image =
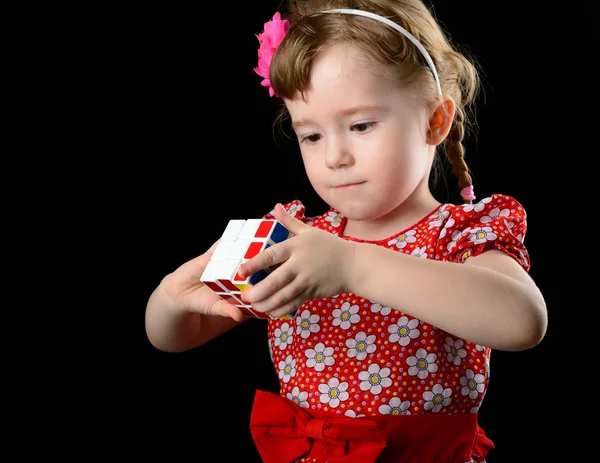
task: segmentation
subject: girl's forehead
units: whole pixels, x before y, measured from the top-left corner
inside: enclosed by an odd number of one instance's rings
[[[309,91],[323,89],[332,90],[341,86],[347,86],[360,91],[368,91],[383,87],[387,89],[391,86],[396,87],[398,83],[390,78],[390,73],[386,71],[385,66],[370,59],[366,53],[356,47],[348,46],[335,46],[325,50],[318,56],[312,64],[309,75]]]
[[[298,92],[294,99],[284,99],[288,111],[294,120],[312,120],[330,117],[337,118],[354,114],[382,114],[390,109],[390,105],[404,111],[416,109],[418,104],[414,88],[407,88],[400,82],[392,77],[392,72],[383,64],[375,61],[364,51],[357,47],[345,44],[333,46],[323,50],[312,63],[306,88],[303,93],[304,99]],[[294,121],[294,126],[299,124]]]
[[[335,72],[338,68],[340,72],[351,72],[359,70],[372,69],[375,75],[384,73],[385,69],[384,65],[378,63],[366,52],[360,48],[351,44],[343,44],[333,45],[323,49],[312,64],[311,71],[313,71],[317,68],[321,68],[326,69],[330,66]]]
[[[329,81],[316,79],[314,84],[310,83],[304,93],[304,98],[299,97],[290,100],[284,99],[288,111],[291,117],[294,128],[335,121],[359,118],[377,118],[384,117],[392,112],[399,111],[408,114],[413,114],[420,109],[419,102],[412,92],[401,88],[393,82],[370,76],[368,71],[363,71],[359,74],[349,74],[345,77],[341,75],[333,78]]]

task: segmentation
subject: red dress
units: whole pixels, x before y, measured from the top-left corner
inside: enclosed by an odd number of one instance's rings
[[[258,391],[252,414],[251,430],[260,452],[267,462],[352,462],[451,463],[482,462],[493,444],[477,424],[477,415],[489,383],[491,349],[441,330],[424,320],[417,319],[397,308],[387,307],[352,293],[342,293],[329,297],[305,301],[293,320],[268,320],[269,351],[280,382],[280,396]],[[530,265],[526,248],[523,243],[527,228],[526,213],[521,204],[510,196],[495,194],[471,205],[441,205],[414,225],[383,240],[366,241],[344,236],[345,218],[333,208],[318,217],[306,217],[304,205],[296,200],[284,206],[288,213],[304,222],[349,240],[366,242],[422,258],[460,263],[487,250],[498,249],[512,257],[528,272]],[[265,218],[273,218],[272,211]]]

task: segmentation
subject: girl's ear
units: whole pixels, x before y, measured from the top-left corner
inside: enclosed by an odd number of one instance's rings
[[[429,120],[429,128],[427,136],[427,140],[428,144],[436,146],[443,142],[447,136],[452,126],[452,124],[455,114],[455,105],[452,98],[446,98],[436,106]]]

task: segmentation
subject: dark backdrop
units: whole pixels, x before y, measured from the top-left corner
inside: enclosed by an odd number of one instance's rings
[[[131,276],[125,291],[133,290],[133,302],[122,315],[134,321],[123,326],[132,349],[119,348],[120,374],[114,375],[113,365],[106,365],[105,383],[119,405],[104,443],[110,447],[115,443],[135,457],[167,457],[169,461],[259,461],[248,431],[250,409],[256,388],[277,391],[277,379],[270,364],[266,341],[266,322],[254,320],[195,351],[178,354],[160,353],[148,343],[144,330],[144,311],[148,296],[164,275],[187,260],[205,251],[218,237],[229,219],[260,217],[276,203],[302,199],[310,214],[322,211],[322,203],[311,190],[294,146],[274,138],[272,124],[275,106],[254,71],[258,42],[255,36],[273,14],[278,2],[260,1],[197,7],[160,4],[126,16],[133,26],[120,54],[121,65],[134,73],[118,75],[123,96],[112,130],[125,136],[120,146],[129,161],[116,169],[128,182],[127,193],[119,199],[126,225],[117,230],[132,262],[125,270]],[[539,76],[536,69],[546,64],[546,39],[534,32],[531,25],[543,21],[543,12],[521,5],[516,13],[513,3],[466,1],[435,1],[435,12],[458,44],[463,45],[477,58],[483,71],[484,89],[477,106],[479,133],[467,145],[467,160],[473,171],[477,198],[497,192],[515,196],[529,213],[528,246],[532,262],[531,274],[546,296],[550,315],[549,330],[544,343],[529,351],[517,353],[492,352],[490,388],[480,412],[482,426],[498,447],[489,457],[489,463],[543,461],[558,452],[560,429],[547,415],[557,405],[552,385],[563,310],[561,276],[553,270],[555,241],[547,223],[554,205],[552,179],[560,176],[559,165],[545,161],[556,148],[557,139],[540,137],[535,123],[551,108],[538,90]],[[459,201],[453,176],[440,194],[442,200]]]

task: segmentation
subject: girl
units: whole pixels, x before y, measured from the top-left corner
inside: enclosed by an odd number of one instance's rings
[[[307,176],[318,195],[331,207],[322,215],[309,216],[300,200],[277,206],[264,217],[277,219],[293,233],[291,238],[262,252],[239,268],[243,277],[277,264],[276,270],[242,295],[255,311],[269,314],[268,339],[273,365],[280,378],[280,394],[257,390],[249,428],[264,462],[344,462],[453,463],[482,462],[493,444],[478,425],[477,416],[489,383],[490,350],[520,351],[537,345],[546,333],[547,317],[544,298],[528,274],[530,263],[524,241],[527,225],[525,208],[514,198],[497,193],[476,202],[462,143],[468,122],[468,109],[478,90],[477,74],[473,64],[453,47],[421,0],[291,0],[287,14],[276,13],[259,36],[259,61],[256,70],[270,95],[283,101],[281,117],[288,117],[298,140]],[[204,286],[199,279],[217,244],[165,277],[148,300],[145,323],[150,342],[160,350],[175,352],[198,347],[246,320],[240,310]],[[460,205],[440,204],[429,189],[429,180],[443,154],[451,162],[465,202]],[[292,321],[283,317],[297,311]]]

